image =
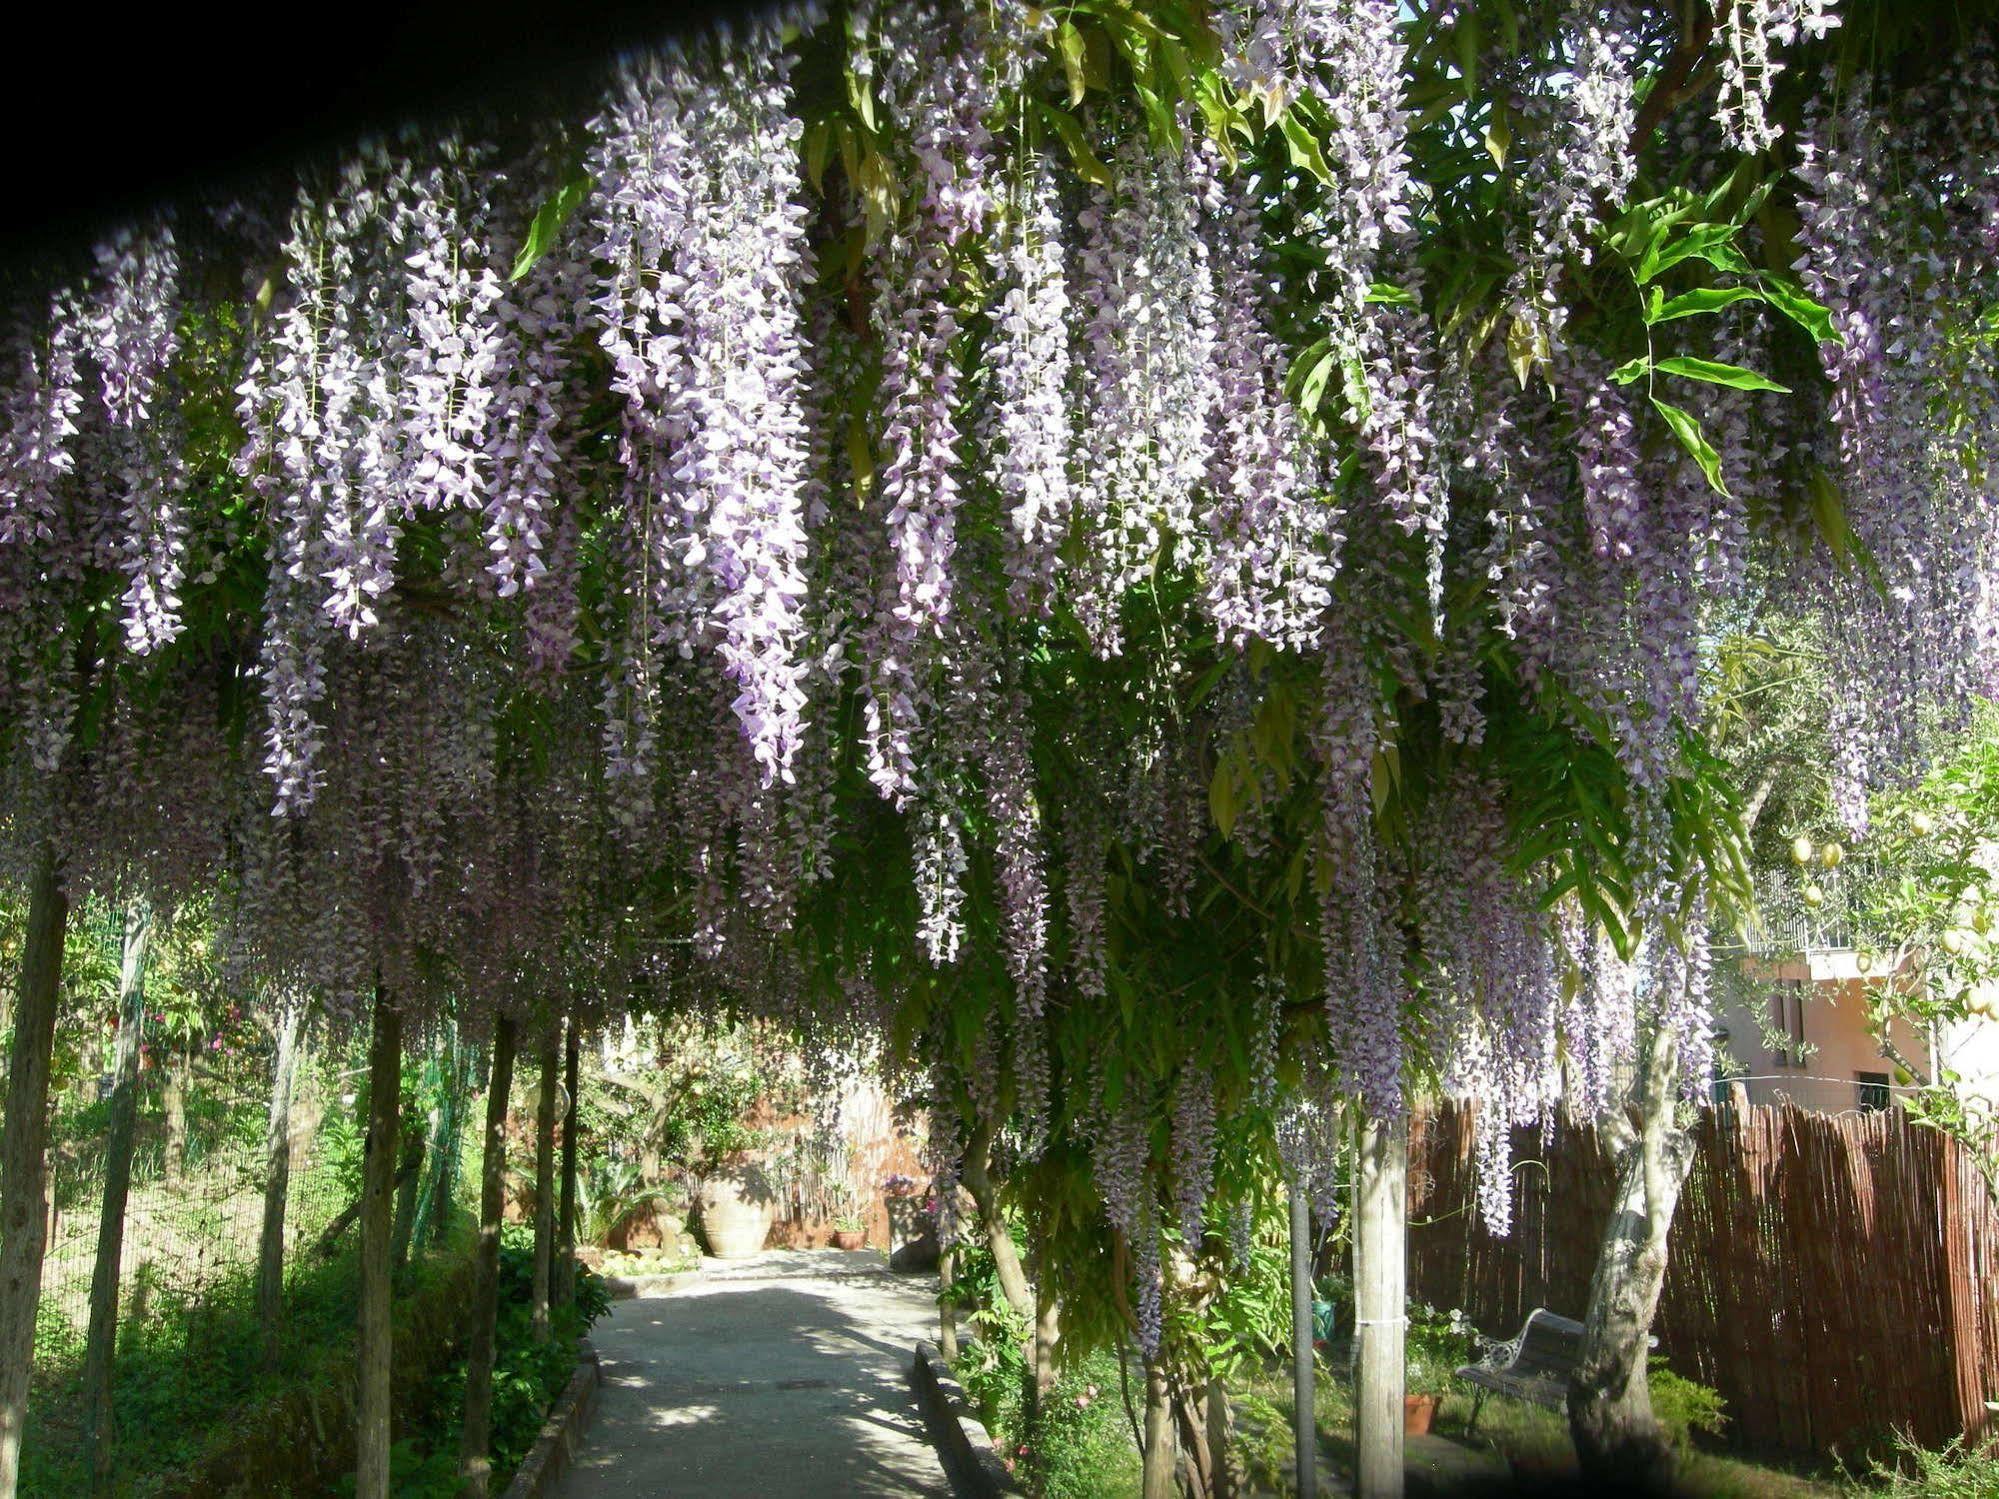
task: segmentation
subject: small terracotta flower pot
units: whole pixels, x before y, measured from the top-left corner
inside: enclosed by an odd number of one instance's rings
[[[865,1242],[865,1231],[861,1230],[835,1229],[832,1234],[832,1246],[837,1249],[848,1251],[861,1249]]]
[[[1436,1394],[1404,1395],[1404,1430],[1406,1435],[1423,1435],[1430,1432],[1439,1400]]]

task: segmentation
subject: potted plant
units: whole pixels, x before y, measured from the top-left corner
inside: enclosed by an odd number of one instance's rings
[[[834,1182],[827,1185],[826,1200],[831,1213],[833,1247],[848,1251],[857,1250],[864,1245],[866,1222],[858,1195],[850,1185],[844,1182]]]
[[[1424,1435],[1431,1430],[1437,1407],[1456,1369],[1470,1361],[1472,1350],[1465,1314],[1455,1311],[1446,1318],[1427,1306],[1417,1303],[1410,1305],[1405,1344],[1404,1430],[1407,1435]]]
[[[832,1243],[835,1248],[846,1251],[860,1250],[865,1245],[865,1222],[861,1214],[855,1211],[845,1211],[836,1215],[833,1221]]]

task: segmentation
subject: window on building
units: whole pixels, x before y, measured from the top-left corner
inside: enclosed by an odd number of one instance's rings
[[[1803,1067],[1806,1053],[1804,1014],[1807,988],[1805,980],[1792,978],[1775,981],[1771,999],[1771,1041],[1773,1049],[1773,1065],[1778,1068]]]
[[[1864,1111],[1884,1111],[1891,1105],[1890,1078],[1887,1073],[1862,1071],[1855,1074],[1859,1108]]]

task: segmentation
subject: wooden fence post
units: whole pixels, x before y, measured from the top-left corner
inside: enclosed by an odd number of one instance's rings
[[[504,1208],[505,1133],[518,1030],[512,1019],[502,1014],[494,1021],[481,1174],[482,1190],[459,1471],[463,1499],[486,1499],[490,1476],[491,1386],[495,1353],[500,1226]]]
[[[359,1393],[357,1407],[356,1499],[388,1499],[390,1475],[392,1343],[391,1304],[391,1239],[399,1145],[402,1033],[401,1017],[378,979],[370,1051],[370,1093],[364,1164],[365,1181],[361,1226],[359,1349]]]
[[[113,1387],[122,1246],[136,1129],[137,1079],[145,1007],[143,973],[152,927],[151,910],[142,898],[132,900],[125,912],[119,981],[118,1038],[105,1153],[105,1173],[86,1342],[85,1417],[93,1492],[109,1491],[114,1437]]]

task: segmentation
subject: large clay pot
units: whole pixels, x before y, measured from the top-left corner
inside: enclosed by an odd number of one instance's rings
[[[1404,1396],[1404,1435],[1423,1435],[1430,1432],[1439,1400],[1436,1394],[1417,1394]]]
[[[776,1197],[762,1168],[751,1164],[720,1169],[703,1178],[696,1196],[701,1230],[711,1255],[724,1259],[745,1258],[763,1250],[775,1213]]]

